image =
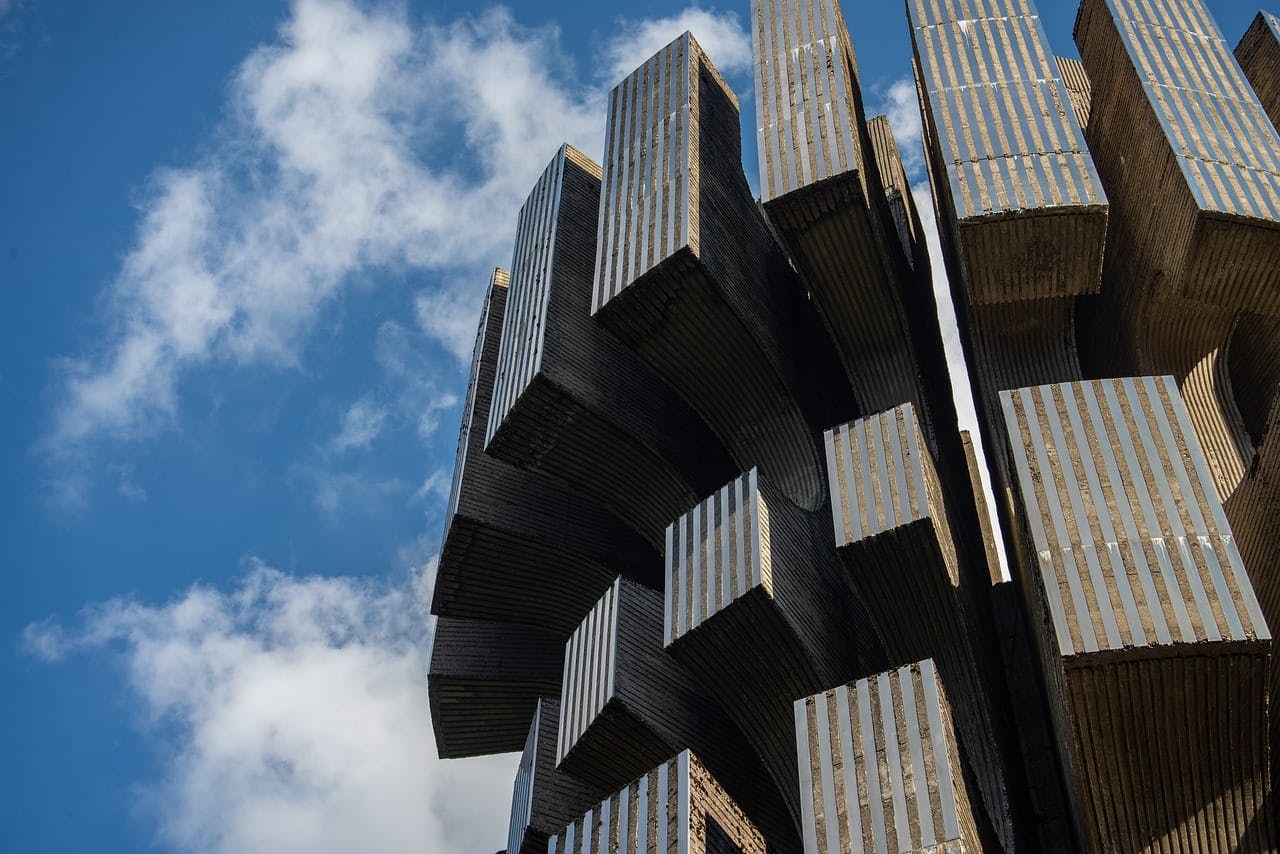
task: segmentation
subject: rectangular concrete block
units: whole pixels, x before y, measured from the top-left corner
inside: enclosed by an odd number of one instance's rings
[[[1274,838],[1268,811],[1267,684],[1271,638],[1174,379],[1144,377],[1020,389],[1002,394],[1017,470],[1033,575],[1024,579],[1050,694],[1050,707],[1081,839],[1089,850],[1137,850],[1156,843],[1180,850],[1195,837],[1215,840],[1207,850],[1269,850]]]
[[[907,5],[923,94],[923,110],[934,149],[936,191],[945,198],[941,227],[954,229],[953,241],[962,260],[968,300],[978,304],[1090,294],[1098,291],[1107,218],[1107,200],[1034,5],[1028,0],[1004,0],[978,5],[958,0],[911,0]]]
[[[692,752],[686,751],[663,763],[590,810],[549,840],[546,854],[730,854],[765,854],[769,849],[763,836],[720,786]]]
[[[974,816],[982,810],[966,782],[949,700],[932,660],[925,660],[795,702],[796,747],[804,809],[804,843],[807,852],[830,854],[897,852],[932,852],[954,854],[985,851]]]

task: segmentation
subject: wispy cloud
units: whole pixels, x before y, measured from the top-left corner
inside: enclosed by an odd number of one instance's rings
[[[485,852],[502,846],[515,763],[511,757],[447,763],[435,758],[423,673],[429,628],[424,605],[411,584],[396,587],[348,579],[293,578],[256,563],[229,593],[195,586],[175,601],[157,606],[123,598],[89,608],[72,628],[49,622],[28,626],[23,639],[27,653],[47,662],[109,650],[121,660],[148,726],[163,722],[167,740],[165,775],[146,787],[145,803],[158,825],[160,840],[172,849],[215,854],[250,851],[295,852]]]
[[[364,397],[354,403],[343,413],[338,431],[329,442],[329,448],[332,452],[340,454],[353,450],[367,449],[382,431],[387,420],[387,411],[367,397]]]
[[[684,32],[691,31],[717,68],[724,74],[736,74],[752,68],[752,50],[750,37],[737,14],[693,7],[664,18],[637,21],[619,20],[616,35],[602,50],[601,72],[607,79],[607,85],[611,88],[654,54]]]
[[[467,281],[473,298],[483,290],[483,270],[508,253],[515,210],[546,159],[565,139],[591,150],[599,145],[601,96],[556,77],[561,54],[555,29],[524,29],[501,8],[443,26],[413,27],[403,10],[366,9],[346,0],[298,0],[276,43],[257,49],[232,79],[225,125],[208,155],[192,166],[156,172],[142,209],[137,238],[109,292],[111,332],[97,353],[65,362],[65,382],[48,447],[64,455],[100,438],[131,439],[153,433],[177,417],[183,373],[207,363],[297,365],[321,310],[341,297],[355,273],[378,270],[453,272],[452,282]]]
[[[590,84],[575,81],[555,27],[525,28],[501,6],[448,23],[417,26],[401,5],[363,5],[350,0],[295,0],[276,41],[254,50],[231,77],[225,119],[203,157],[188,166],[156,170],[140,208],[136,238],[107,292],[104,336],[90,351],[61,360],[61,389],[43,447],[61,473],[52,488],[78,496],[87,481],[85,460],[100,443],[138,440],[168,428],[180,418],[184,377],[195,368],[302,367],[317,323],[350,291],[350,283],[392,274],[421,276],[427,283],[415,300],[417,326],[460,362],[470,350],[481,295],[491,267],[508,261],[517,208],[551,154],[565,140],[597,154],[602,145],[606,87],[686,28],[692,28],[716,61],[728,71],[745,69],[750,62],[750,41],[736,14],[694,8],[661,20],[620,22],[617,37],[601,47]],[[457,363],[433,364],[422,379],[438,388],[451,386]],[[454,403],[426,406],[422,429],[431,428],[433,413]]]

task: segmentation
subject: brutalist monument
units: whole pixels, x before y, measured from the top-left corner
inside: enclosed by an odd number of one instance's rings
[[[438,752],[444,758],[524,751],[513,787],[507,854],[717,854],[1074,851],[1227,853],[1280,851],[1275,791],[1280,675],[1269,625],[1280,622],[1280,132],[1280,18],[1260,12],[1233,52],[1202,0],[1083,0],[1073,32],[1081,58],[1055,57],[1032,0],[907,0],[901,22],[911,41],[936,239],[928,233],[888,119],[867,115],[854,48],[858,33],[835,0],[751,0],[760,199],[743,172],[738,98],[692,33],[679,34],[611,91],[599,163],[567,145],[554,153],[518,215],[514,256],[492,275],[481,315],[434,598],[429,687]],[[959,431],[932,282],[946,273],[979,422],[976,437]]]

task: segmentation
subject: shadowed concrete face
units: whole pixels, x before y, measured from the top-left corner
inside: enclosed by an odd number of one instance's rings
[[[529,731],[513,788],[512,805],[507,847],[508,854],[545,854],[549,838],[575,819],[591,805],[601,800],[603,792],[556,769],[556,750],[559,715],[559,700],[543,699],[538,702],[537,711]]]
[[[926,252],[917,251],[915,209],[890,127],[884,118],[869,125],[864,112],[853,48],[837,0],[755,0],[752,5],[756,71],[758,142],[765,211],[803,279],[839,355],[862,412],[875,412],[910,401],[925,418],[925,434],[933,445],[937,436],[955,437],[955,414],[944,372],[932,370],[944,363]]]
[[[892,664],[905,664],[925,658],[936,659],[943,680],[959,707],[958,732],[984,804],[978,819],[993,826],[1007,849],[1014,846],[1015,829],[1006,770],[1014,754],[1007,711],[992,709],[1002,696],[995,641],[975,595],[987,596],[991,587],[986,567],[961,568],[963,553],[958,549],[935,467],[925,448],[913,407],[905,406],[828,431],[826,440],[836,548],[855,589],[866,603]]]
[[[796,834],[776,788],[768,781],[751,746],[698,681],[662,648],[663,624],[662,596],[620,579],[570,638],[565,651],[560,721],[556,754],[558,768],[604,790],[615,788],[685,746],[698,751],[720,779],[728,780],[729,789],[779,850],[794,851]]]
[[[540,698],[559,695],[563,636],[537,628],[511,624],[439,618],[433,633],[427,687],[438,756],[445,759],[513,752],[523,744]]]
[[[655,550],[628,526],[596,504],[484,452],[510,278],[504,270],[496,270],[490,285],[478,329],[446,519],[446,528],[433,596],[432,613],[443,617],[538,626],[566,637],[619,573],[657,587],[661,559]]]
[[[798,828],[801,815],[791,734],[791,703],[797,698],[879,668],[884,661],[871,620],[853,592],[832,547],[825,519],[797,508],[754,469],[721,489],[668,528],[667,571],[664,621],[667,650],[713,693],[759,754]]]

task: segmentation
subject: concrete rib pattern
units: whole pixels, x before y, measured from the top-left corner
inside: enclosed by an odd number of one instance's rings
[[[649,772],[588,811],[549,839],[546,854],[719,854],[728,850],[745,854],[767,854],[765,839],[691,751],[686,750]]]
[[[1025,578],[1033,608],[1048,634],[1039,638],[1054,725],[1080,837],[1088,850],[1273,851],[1273,830],[1265,802],[1268,789],[1267,686],[1271,638],[1173,377],[1143,377],[1019,389],[1001,395],[1017,464],[1032,577]]]
[[[507,847],[508,854],[544,854],[550,836],[557,832],[589,806],[599,801],[604,793],[558,770],[555,765],[559,712],[559,701],[553,698],[539,699],[514,781]]]
[[[758,126],[758,150],[764,203],[799,189],[850,172],[861,172],[863,157],[862,142],[855,130],[857,71],[841,11],[835,0],[753,0],[752,6]]]
[[[804,841],[806,854],[917,852],[924,854],[961,854],[983,852],[961,763],[948,699],[932,660],[924,660],[795,702],[796,740],[801,789],[804,796]]]
[[[1234,51],[1234,55],[1258,99],[1274,126],[1280,123],[1280,17],[1262,10],[1255,18]]]
[[[1012,844],[1014,834],[1004,756],[1010,749],[1002,714],[993,706],[994,688],[998,683],[993,640],[965,578],[986,578],[986,571],[962,572],[961,557],[954,539],[935,466],[924,448],[912,407],[902,406],[826,433],[836,546],[854,587],[866,605],[880,633],[891,664],[903,664],[928,658],[935,659],[962,715],[957,724],[990,822],[1006,847]]]
[[[615,672],[618,637],[618,609],[621,583],[619,579],[603,596],[568,640],[565,650],[561,700],[561,712],[556,760],[557,766],[614,695],[616,684]]]
[[[1002,394],[1027,520],[1060,656],[1208,641],[1268,641],[1270,636],[1174,379],[1146,377],[1027,388]]]
[[[756,465],[796,502],[813,510],[822,501],[821,460],[814,439],[821,425],[852,411],[851,396],[838,379],[838,359],[799,280],[776,244],[742,176],[738,102],[695,40],[686,32],[613,90],[605,147],[608,160],[600,205],[601,239],[596,261],[592,311],[601,324],[632,348],[698,412],[734,458],[738,472]],[[672,115],[646,107],[655,98],[679,107]],[[662,164],[679,162],[685,177],[674,181]],[[682,229],[683,239],[663,243],[662,234]],[[704,495],[732,476],[730,472],[702,489]],[[687,121],[674,127],[673,115],[687,115]],[[667,516],[663,525],[687,510],[687,506]]]
[[[656,550],[623,522],[588,499],[573,495],[548,481],[485,453],[484,446],[508,292],[506,272],[499,270],[494,273],[480,319],[459,440],[442,549],[432,601],[432,613],[442,617],[528,624],[567,636],[619,573],[655,587],[660,584],[661,559]]]

